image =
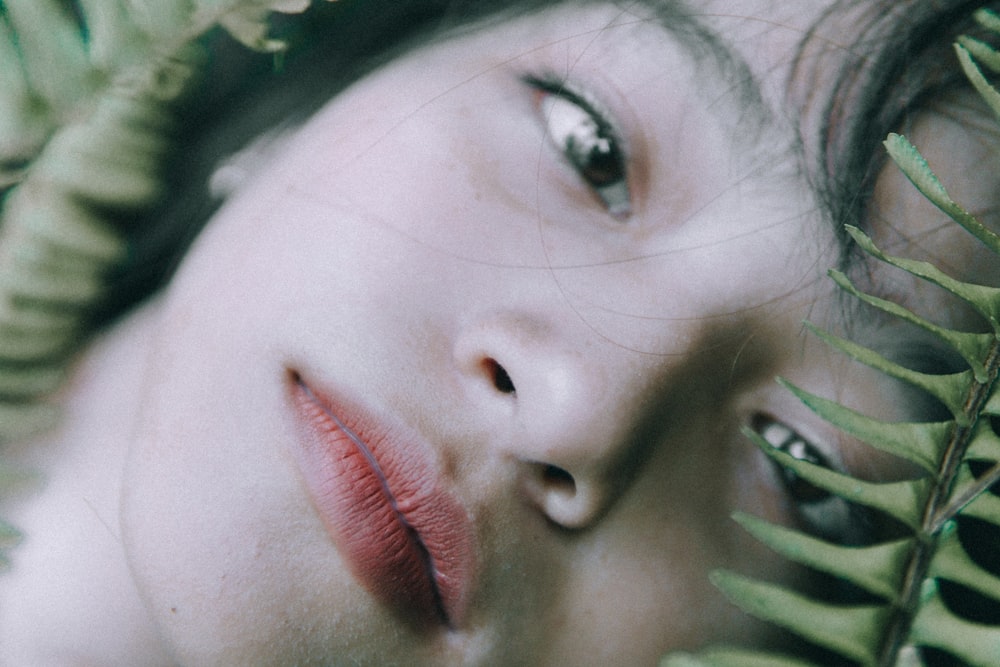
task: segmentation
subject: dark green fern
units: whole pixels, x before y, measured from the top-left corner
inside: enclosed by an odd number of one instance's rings
[[[995,391],[1000,370],[1000,289],[957,281],[930,264],[892,256],[881,251],[862,231],[852,227],[848,232],[868,255],[946,290],[971,306],[987,323],[988,334],[945,329],[892,302],[863,293],[841,272],[831,271],[832,278],[843,290],[875,308],[932,333],[962,357],[967,369],[949,375],[930,375],[907,369],[859,345],[814,329],[827,343],[860,362],[927,392],[947,408],[951,419],[935,423],[885,423],[870,418],[786,383],[786,387],[822,418],[874,448],[908,460],[926,473],[917,479],[887,483],[866,482],[784,454],[754,432],[746,433],[768,456],[803,479],[842,498],[890,515],[904,527],[903,534],[883,543],[860,547],[838,545],[746,515],[736,516],[737,523],[784,558],[851,583],[866,593],[864,604],[826,602],[796,591],[727,572],[714,573],[713,582],[735,603],[754,616],[778,625],[847,662],[880,667],[922,665],[930,654],[951,664],[1000,666],[1000,625],[955,608],[944,591],[959,589],[1000,604],[1000,577],[983,567],[961,538],[960,522],[966,522],[982,531],[1000,530],[1000,497],[989,491],[1000,479],[1000,438],[993,427],[1000,416],[1000,394]],[[891,135],[885,143],[891,157],[923,195],[1000,257],[1000,238],[952,200],[920,154],[903,136]],[[808,659],[719,647],[696,655],[675,655],[664,658],[663,667],[800,667],[813,664]],[[963,37],[955,47],[965,74],[1000,118],[1000,93],[990,85],[981,67],[1000,73],[1000,53],[980,41]],[[1000,34],[1000,16],[983,10],[975,17],[984,27]]]

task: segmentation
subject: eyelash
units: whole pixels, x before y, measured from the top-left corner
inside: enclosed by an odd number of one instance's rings
[[[778,474],[786,493],[794,505],[799,519],[807,532],[844,544],[854,543],[858,538],[858,516],[852,505],[843,499],[813,485],[799,477],[789,469],[776,464]],[[804,460],[831,469],[837,469],[818,448],[790,427],[770,417],[757,416],[753,428],[771,445],[797,459]]]
[[[607,211],[614,217],[622,219],[629,217],[632,208],[627,173],[627,161],[622,141],[608,115],[586,96],[573,90],[561,80],[527,76],[523,80],[538,92],[540,100],[538,105],[544,121],[548,138],[565,159],[600,200]]]

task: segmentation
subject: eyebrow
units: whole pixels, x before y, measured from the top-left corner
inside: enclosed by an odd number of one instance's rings
[[[705,14],[693,8],[684,0],[634,0],[633,5],[639,5],[651,11],[659,26],[677,40],[698,66],[709,65],[711,76],[705,79],[728,83],[727,92],[736,92],[734,99],[739,110],[743,113],[751,110],[761,123],[772,118],[772,111],[765,101],[759,84],[747,62],[726,44],[722,36],[698,18]]]

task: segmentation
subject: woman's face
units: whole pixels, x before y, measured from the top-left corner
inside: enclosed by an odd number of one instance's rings
[[[657,21],[639,7],[561,7],[421,49],[364,79],[325,107],[229,201],[197,243],[164,296],[126,482],[124,536],[133,573],[169,645],[183,664],[652,664],[666,650],[763,636],[707,583],[716,567],[787,580],[786,567],[745,535],[729,517],[737,509],[849,540],[843,507],[787,483],[740,431],[754,426],[775,444],[863,474],[879,474],[856,446],[813,416],[773,380],[779,374],[819,394],[848,401],[879,417],[898,415],[900,401],[871,375],[828,351],[802,330],[803,318],[834,325],[841,309],[822,276],[840,252],[795,156],[796,133],[777,95],[810,13],[762,4],[760,20],[706,18],[731,44],[694,50],[693,20]],[[856,329],[869,344],[891,349],[894,333],[874,324]]]

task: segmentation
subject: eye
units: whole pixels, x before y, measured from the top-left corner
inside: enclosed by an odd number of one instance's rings
[[[843,499],[817,487],[801,478],[791,470],[776,464],[779,477],[804,529],[808,532],[841,543],[853,543],[860,534],[859,518],[851,505]],[[761,416],[755,420],[754,429],[772,446],[797,459],[832,469],[837,469],[817,446],[783,423],[768,417]]]
[[[619,218],[627,217],[631,212],[631,200],[627,178],[626,161],[621,141],[608,117],[583,96],[567,88],[565,84],[530,78],[526,82],[539,91],[539,107],[549,139],[612,215]]]

